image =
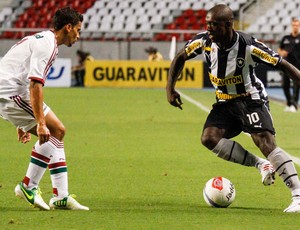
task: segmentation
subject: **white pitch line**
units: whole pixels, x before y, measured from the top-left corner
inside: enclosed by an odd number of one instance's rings
[[[193,104],[202,110],[208,113],[210,112],[210,109],[205,106],[199,102],[190,97],[178,90],[176,90],[180,93],[181,97]],[[300,158],[293,156],[289,154],[284,150],[293,161],[296,164],[300,166]],[[249,136],[251,136],[247,133],[243,133],[245,134]]]

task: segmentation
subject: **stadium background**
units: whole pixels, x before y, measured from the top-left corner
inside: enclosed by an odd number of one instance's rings
[[[8,48],[23,36],[48,28],[53,14],[58,7],[71,6],[84,14],[84,22],[81,35],[81,40],[71,49],[60,46],[59,58],[71,58],[72,65],[77,64],[76,49],[88,50],[96,60],[146,60],[145,47],[154,46],[161,52],[166,60],[170,60],[170,48],[172,36],[176,38],[176,50],[182,47],[188,39],[198,32],[205,29],[205,12],[215,4],[220,3],[228,4],[233,9],[235,16],[235,28],[252,34],[276,50],[280,39],[283,35],[290,32],[290,24],[291,18],[299,14],[300,0],[284,0],[280,1],[270,0],[227,0],[223,1],[187,0],[183,1],[179,0],[116,0],[2,0],[0,4],[0,30],[1,34],[0,51],[0,57],[5,54]],[[262,72],[262,80],[269,86],[279,86],[278,79],[278,73],[272,71]],[[204,82],[204,86],[209,86],[209,82]],[[267,80],[269,72],[270,80]]]

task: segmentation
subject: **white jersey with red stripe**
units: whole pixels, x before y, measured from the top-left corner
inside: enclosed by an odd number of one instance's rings
[[[27,36],[13,46],[11,48],[0,61],[0,98],[8,98],[17,95],[29,94],[29,88],[30,80],[33,79],[44,84],[47,78],[47,74],[58,54],[58,50],[55,35],[52,31],[48,30],[29,36]]]

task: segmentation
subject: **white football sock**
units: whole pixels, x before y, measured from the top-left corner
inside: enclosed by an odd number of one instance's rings
[[[23,180],[23,185],[29,189],[31,189],[35,187],[37,187],[45,172],[47,168],[50,161],[51,151],[52,153],[52,148],[49,144],[48,142],[40,146],[38,140],[32,149],[31,158],[26,174],[26,175]]]
[[[53,190],[53,194],[60,198],[63,198],[69,195],[68,190],[68,181],[67,166],[65,157],[64,146],[63,142],[61,142],[55,138],[51,136],[49,141],[52,145],[54,149],[53,148],[53,153],[50,159],[51,159],[49,165],[48,165],[50,172]]]

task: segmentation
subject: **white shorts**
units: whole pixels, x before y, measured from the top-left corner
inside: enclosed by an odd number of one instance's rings
[[[36,126],[36,122],[32,109],[29,96],[14,96],[8,99],[6,98],[0,98],[0,117],[12,123],[16,127],[21,129],[26,132]],[[50,106],[49,108],[44,102],[43,107],[45,117],[50,110]]]

